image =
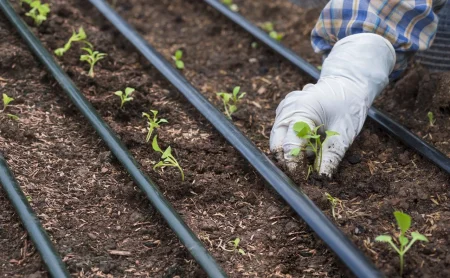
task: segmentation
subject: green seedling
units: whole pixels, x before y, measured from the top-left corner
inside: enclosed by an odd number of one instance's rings
[[[99,51],[95,51],[91,48],[93,47],[86,47],[81,49],[85,51],[89,54],[80,55],[80,61],[85,61],[90,65],[90,69],[88,75],[93,78],[94,78],[94,65],[100,60],[104,58],[104,57],[108,55],[104,53],[100,53]]]
[[[144,112],[143,111],[142,116],[147,118],[148,128],[148,132],[146,138],[146,142],[150,142],[149,141],[154,130],[160,127],[160,124],[164,123],[168,123],[169,122],[165,119],[158,119],[157,117],[158,111],[156,110],[150,110],[150,112],[154,115],[152,116],[149,114]]]
[[[246,94],[245,92],[239,94],[240,90],[240,89],[239,85],[233,89],[233,93],[220,92],[216,94],[222,101],[224,105],[225,112],[229,119],[232,119],[231,116],[234,112],[236,112],[238,108],[238,104],[240,101]]]
[[[184,69],[184,62],[180,59],[182,59],[183,53],[181,50],[177,50],[172,58],[175,62],[176,67],[181,70]]]
[[[226,6],[231,10],[235,12],[238,12],[239,10],[238,6],[235,4],[234,4],[232,0],[222,0],[222,3]]]
[[[238,252],[238,253],[242,255],[246,255],[245,251],[241,248],[240,249],[239,243],[240,245],[240,238],[236,238],[236,239],[230,242],[231,243],[233,244],[233,250]]]
[[[330,202],[332,210],[332,215],[335,220],[336,220],[336,216],[335,211],[337,204],[341,201],[338,198],[334,197],[328,193],[326,191],[325,195],[328,201]]]
[[[128,87],[125,89],[125,93],[122,91],[116,91],[114,94],[120,97],[121,103],[120,108],[122,109],[125,103],[133,100],[132,96],[131,98],[132,93],[136,90],[133,88]]]
[[[254,49],[258,48],[258,43],[256,42],[252,42],[251,45],[252,48]]]
[[[427,113],[428,121],[429,119],[429,124],[431,127],[434,126],[434,125],[436,121],[435,117],[434,119],[434,115],[431,111]]]
[[[3,108],[0,112],[1,112],[5,111],[9,104],[10,103],[15,99],[10,97],[6,94],[4,92],[2,96],[3,104]]]
[[[8,105],[15,99],[8,96],[8,95],[3,93],[2,96],[3,104],[3,108],[0,112],[4,112],[8,106]],[[11,114],[7,114],[8,117],[14,120],[18,120],[19,118],[18,116]]]
[[[261,25],[261,26],[264,31],[268,32],[270,37],[278,41],[280,41],[283,39],[284,35],[283,33],[280,33],[276,31],[275,32],[274,25],[272,22],[266,22]]]
[[[50,12],[50,8],[48,4],[42,4],[41,1],[37,0],[38,1],[23,1],[20,3],[24,2],[29,4],[31,8],[31,10],[30,11],[26,13],[26,16],[33,18],[34,22],[37,26],[41,25],[47,18],[48,13]]]
[[[406,233],[409,229],[411,225],[411,217],[407,214],[403,213],[399,211],[395,211],[394,214],[398,226],[400,230],[400,233],[398,237],[399,247],[394,243],[392,237],[388,235],[381,235],[375,238],[376,241],[381,242],[385,242],[389,244],[399,255],[400,261],[400,275],[403,275],[404,263],[404,255],[411,247],[416,241],[421,241],[428,242],[428,239],[423,235],[418,232],[411,232],[411,241],[406,237]]]
[[[299,138],[305,139],[307,143],[305,148],[296,148],[292,150],[291,155],[298,156],[301,151],[305,150],[312,151],[315,155],[315,159],[314,164],[312,168],[308,168],[308,178],[311,171],[316,170],[314,171],[319,172],[321,166],[323,150],[322,151],[322,146],[330,137],[335,136],[340,134],[334,131],[329,130],[325,131],[326,136],[323,142],[321,141],[321,137],[318,133],[318,130],[324,125],[320,125],[313,129],[311,129],[309,125],[305,122],[296,122],[293,128]]]
[[[172,150],[170,146],[164,151],[162,151],[157,142],[157,135],[155,135],[153,139],[152,146],[153,150],[162,154],[161,159],[161,161],[156,164],[153,168],[154,170],[159,167],[177,167],[179,170],[181,174],[182,181],[184,181],[184,174],[183,170],[175,158],[172,154]]]
[[[92,44],[86,41],[87,37],[87,36],[83,28],[81,27],[80,26],[78,33],[74,30],[73,31],[72,35],[69,39],[67,43],[62,47],[57,49],[54,51],[57,56],[61,56],[70,49],[73,42],[83,42],[92,48]]]

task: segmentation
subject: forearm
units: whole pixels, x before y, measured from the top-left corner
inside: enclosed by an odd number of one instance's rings
[[[397,60],[391,78],[397,78],[406,67],[408,58],[412,56],[415,52],[429,48],[435,36],[437,27],[438,19],[436,12],[444,6],[447,0],[440,0],[428,1],[424,0],[408,1],[354,0],[331,0],[323,10],[317,23],[312,33],[312,45],[316,52],[325,54],[331,50],[337,41],[351,35],[362,33],[372,33],[380,35],[389,41],[393,46],[397,54]]]

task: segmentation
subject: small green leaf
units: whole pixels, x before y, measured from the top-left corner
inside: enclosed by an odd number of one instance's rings
[[[425,241],[425,242],[429,242],[429,240],[423,235],[418,232],[412,232],[411,235],[414,240]]]
[[[233,95],[236,97],[240,90],[240,86],[235,86],[237,87],[234,87],[233,91]]]
[[[169,146],[163,153],[161,157],[162,159],[169,158],[167,157],[171,156],[171,147]]]
[[[236,248],[238,247],[240,242],[240,238],[237,238],[233,241],[232,241],[234,245],[235,249]]]
[[[160,119],[158,122],[158,124],[164,123],[168,123],[169,122],[165,119]]]
[[[121,91],[117,91],[113,93],[116,95],[122,97],[123,96],[123,92]]]
[[[142,113],[142,117],[148,117],[146,118],[150,119],[150,115],[148,113],[144,112]]]
[[[337,132],[328,130],[326,131],[325,131],[327,138],[330,137],[338,135],[341,135]]]
[[[3,93],[3,102],[4,106],[6,106],[15,99],[13,98],[12,98],[7,95]]]
[[[298,156],[300,153],[301,149],[299,148],[295,148],[291,150],[291,155],[294,156]]]
[[[311,129],[309,125],[305,122],[298,122],[294,124],[293,129],[297,134],[298,137],[303,138],[307,135],[311,133]]]
[[[155,118],[157,116],[158,112],[157,110],[150,110],[150,111],[153,115]]]
[[[15,115],[11,114],[7,114],[7,116],[13,120],[17,120],[15,121],[19,120],[19,117]]]
[[[152,142],[152,146],[153,150],[158,152],[162,152],[162,151],[158,144],[157,140],[157,136],[156,134]]]
[[[379,235],[381,236],[377,236],[375,239],[375,241],[382,242],[392,242],[392,237],[388,235]]]
[[[175,58],[178,60],[182,59],[183,53],[181,50],[177,50],[175,53]]]
[[[125,93],[127,97],[128,96],[132,94],[135,90],[136,89],[128,87],[125,89]]]
[[[180,60],[176,60],[175,63],[176,63],[176,67],[179,69],[184,69],[184,62]]]
[[[229,109],[230,114],[231,114],[237,111],[237,106],[233,105],[231,105],[230,104]]]
[[[243,98],[246,94],[246,92],[244,92],[240,94],[239,99]]]
[[[93,50],[89,48],[84,47],[84,48],[81,49],[87,52],[91,55],[93,55]]]
[[[238,252],[242,255],[246,255],[245,251],[242,249],[238,249]]]
[[[395,217],[398,225],[403,234],[407,232],[405,231],[408,231],[411,225],[411,217],[407,214],[403,213],[399,211],[395,211],[394,214]]]
[[[268,32],[272,32],[274,28],[274,26],[272,22],[265,22],[264,24],[263,22],[262,29]]]

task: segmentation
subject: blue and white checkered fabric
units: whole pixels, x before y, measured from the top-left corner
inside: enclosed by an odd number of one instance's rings
[[[408,60],[413,54],[419,50],[424,50],[429,48],[435,37],[438,23],[438,18],[436,14],[445,4],[447,0],[343,0],[331,0],[324,8],[316,25],[311,34],[312,46],[317,53],[327,54],[338,40],[353,34],[364,33],[374,33],[382,36],[392,43],[397,54],[397,59],[395,67],[390,77],[393,79],[398,78],[407,66]]]

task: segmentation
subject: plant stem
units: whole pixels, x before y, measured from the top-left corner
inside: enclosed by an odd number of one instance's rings
[[[404,260],[404,255],[402,252],[400,255],[400,276],[403,276]]]
[[[94,78],[94,69],[93,71],[94,65],[91,65],[88,75],[93,78]]]
[[[185,178],[184,176],[184,172],[182,168],[177,164],[176,166],[177,166],[180,171],[182,179],[183,182]]]
[[[225,111],[227,115],[230,120],[232,119],[226,104],[224,101],[224,105]]]

